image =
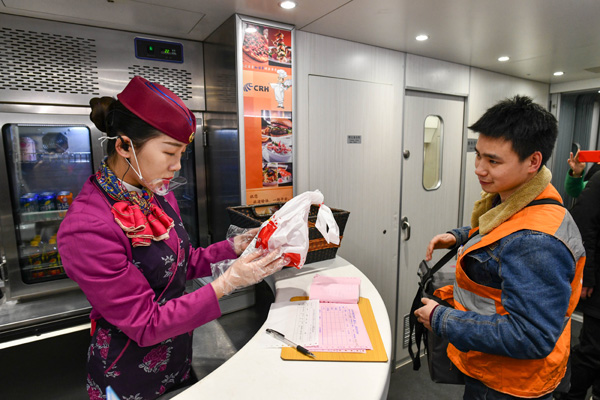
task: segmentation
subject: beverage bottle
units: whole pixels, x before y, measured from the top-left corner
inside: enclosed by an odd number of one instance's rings
[[[41,268],[42,262],[42,252],[40,248],[40,244],[39,240],[34,239],[30,243],[29,264],[33,266],[35,268]]]
[[[57,266],[59,265],[58,256],[58,252],[56,243],[56,239],[54,237],[50,238],[48,243],[44,247],[44,255],[45,261],[48,265],[49,266]]]

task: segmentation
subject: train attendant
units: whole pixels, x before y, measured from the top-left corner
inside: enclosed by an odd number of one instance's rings
[[[210,284],[191,293],[185,293],[186,280],[211,274],[211,263],[238,258],[250,241],[241,236],[203,248],[192,248],[180,217],[178,205],[169,188],[171,180],[180,168],[180,159],[188,144],[193,140],[196,127],[195,117],[179,98],[165,87],[136,76],[115,99],[106,97],[92,99],[90,118],[98,128],[107,135],[107,156],[96,173],[90,177],[71,206],[58,232],[58,246],[67,275],[78,283],[92,306],[92,340],[88,351],[87,388],[90,399],[105,398],[107,386],[111,386],[121,399],[155,399],[168,392],[191,383],[192,331],[197,327],[221,316],[218,299],[236,289],[256,283],[282,268],[286,261],[275,252],[264,254],[256,252],[236,260],[227,271]]]

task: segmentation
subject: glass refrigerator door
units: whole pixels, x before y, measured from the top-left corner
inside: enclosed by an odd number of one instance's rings
[[[88,126],[62,125],[6,124],[2,129],[9,181],[10,193],[16,232],[18,256],[23,282],[31,284],[66,278],[56,246],[56,234],[69,206],[82,187],[85,181],[93,172],[91,152],[90,132]]]

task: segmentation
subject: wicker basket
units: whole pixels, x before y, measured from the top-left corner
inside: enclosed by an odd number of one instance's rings
[[[244,228],[251,228],[258,227],[272,216],[274,212],[283,206],[284,202],[266,204],[231,207],[227,208],[232,225],[238,226]],[[305,264],[335,258],[339,246],[332,243],[327,243],[315,225],[319,208],[320,207],[312,204],[308,219],[309,233],[309,248],[306,259]],[[350,212],[339,209],[330,208],[335,220],[339,228],[340,238],[340,244],[343,237],[343,234]]]

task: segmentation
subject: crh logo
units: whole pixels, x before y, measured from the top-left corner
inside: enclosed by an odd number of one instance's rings
[[[271,89],[267,86],[257,85],[253,85],[252,83],[249,83],[245,84],[243,89],[245,93],[246,92],[250,91],[265,92],[269,92],[270,90]]]

